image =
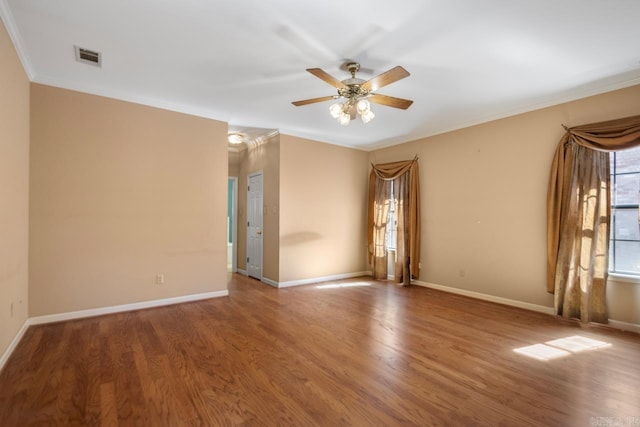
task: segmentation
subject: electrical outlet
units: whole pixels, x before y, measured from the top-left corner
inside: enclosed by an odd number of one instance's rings
[[[157,274],[156,277],[156,284],[163,284],[164,282],[164,275],[162,274]]]
[[[459,272],[459,276],[461,277],[465,277],[466,273],[464,269],[460,269]]]

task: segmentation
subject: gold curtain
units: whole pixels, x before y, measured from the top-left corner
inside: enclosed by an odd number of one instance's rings
[[[368,222],[368,241],[369,261],[372,267],[374,277],[378,279],[387,279],[387,269],[385,243],[386,223],[389,209],[390,189],[390,182],[393,180],[396,211],[396,216],[398,223],[395,275],[395,281],[409,285],[411,277],[419,278],[420,244],[420,211],[418,162],[416,158],[412,160],[373,165],[369,182]]]
[[[391,187],[388,181],[384,181],[379,185],[374,185],[373,192],[370,186],[369,201],[373,200],[373,208],[369,207],[369,251],[370,263],[372,267],[373,276],[378,279],[387,279],[387,263],[385,241],[386,229],[390,205]]]
[[[606,323],[607,319],[605,295],[608,266],[608,250],[610,227],[610,187],[609,152],[640,145],[640,115],[622,119],[580,126],[568,129],[559,143],[553,160],[547,198],[547,291],[554,294],[555,313],[567,317],[575,317],[584,322],[592,321]]]

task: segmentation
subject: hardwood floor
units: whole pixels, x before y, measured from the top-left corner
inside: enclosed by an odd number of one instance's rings
[[[378,425],[564,425],[640,425],[640,336],[597,326],[585,326],[550,316],[417,287],[404,288],[363,278],[279,290],[235,274],[229,284],[230,297],[92,318],[30,327],[0,375],[0,424],[4,426],[54,425],[207,425],[293,425],[297,426]],[[576,335],[609,345],[596,349],[570,352],[552,360],[537,360],[513,350]],[[547,349],[559,351],[557,343]]]

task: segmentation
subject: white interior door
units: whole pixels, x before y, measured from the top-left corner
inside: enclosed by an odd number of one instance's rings
[[[263,209],[263,177],[262,172],[251,174],[248,178],[247,201],[247,274],[252,277],[262,280],[262,253]]]

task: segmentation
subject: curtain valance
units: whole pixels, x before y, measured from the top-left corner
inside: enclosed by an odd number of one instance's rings
[[[372,172],[379,178],[385,180],[392,180],[402,175],[408,171],[416,164],[417,167],[417,159],[409,161],[401,161],[382,164],[374,165],[372,163]]]

